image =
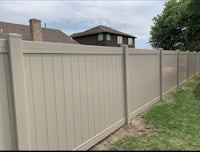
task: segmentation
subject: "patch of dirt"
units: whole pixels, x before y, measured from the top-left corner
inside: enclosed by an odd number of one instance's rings
[[[138,136],[143,135],[150,136],[155,129],[154,127],[149,125],[145,125],[144,120],[142,117],[142,115],[136,117],[133,119],[132,119],[130,124],[128,125],[126,125],[119,129],[102,141],[90,149],[91,151],[95,151],[106,150],[115,142],[127,135],[130,136]]]
[[[166,103],[170,103],[176,100],[171,96],[173,95],[167,95],[164,99],[163,97],[162,104],[163,102]],[[175,91],[171,91],[174,92],[178,90],[173,90]]]
[[[181,87],[180,85],[180,90],[185,90],[186,89],[186,85],[182,85]]]

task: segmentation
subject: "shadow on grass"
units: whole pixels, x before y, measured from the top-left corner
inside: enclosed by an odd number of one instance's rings
[[[195,99],[200,100],[200,82],[195,88],[193,92],[193,94],[195,98]]]

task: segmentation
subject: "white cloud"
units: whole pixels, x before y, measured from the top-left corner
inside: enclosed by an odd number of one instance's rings
[[[152,24],[152,18],[158,14],[162,12],[164,1],[138,1],[140,0],[134,1],[79,1],[42,1],[0,1],[0,8],[1,11],[0,16],[0,21],[10,22],[22,24],[28,24],[28,20],[31,18],[36,18],[55,26],[51,28],[63,27],[60,30],[64,31],[69,35],[76,32],[80,32],[82,30],[86,30],[95,26],[102,24],[110,27],[133,35],[137,37],[138,46],[136,43],[136,47],[147,47],[151,47],[147,44],[149,37],[150,28]]]

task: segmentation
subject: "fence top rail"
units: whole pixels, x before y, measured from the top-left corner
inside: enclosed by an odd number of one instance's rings
[[[0,53],[8,53],[8,41],[4,39],[0,39]]]
[[[128,53],[131,55],[153,55],[160,54],[160,51],[158,50],[152,50],[142,49],[138,49],[128,48]]]
[[[200,54],[197,52],[188,52],[190,53],[188,54],[195,55]]]
[[[116,55],[122,55],[123,53],[123,49],[120,47],[113,47],[95,46],[90,45],[72,44],[59,43],[41,42],[23,41],[22,42],[23,53],[28,54],[49,54],[47,53],[54,54],[102,54],[109,55],[107,54]]]
[[[185,52],[181,51],[180,50],[180,55],[188,55],[188,52],[184,51]]]
[[[163,50],[163,55],[177,55],[179,53],[177,51],[165,50]]]

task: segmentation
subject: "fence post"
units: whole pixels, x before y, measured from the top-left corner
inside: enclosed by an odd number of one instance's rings
[[[163,99],[163,84],[162,86],[163,82],[162,83],[163,79],[162,81],[163,77],[162,73],[163,61],[163,49],[161,48],[159,48],[160,52],[160,70],[158,71],[160,71],[159,75],[160,79],[160,101],[164,100]]]
[[[180,66],[180,52],[181,51],[177,50],[177,89],[179,89],[179,80]]]
[[[187,50],[188,55],[188,59],[187,68],[187,81],[189,81],[189,67],[190,61],[189,60],[190,56],[190,52],[188,51]]]
[[[16,121],[17,141],[17,149],[20,150],[29,150],[29,142],[28,125],[27,106],[26,100],[25,83],[24,65],[23,54],[21,46],[22,36],[18,34],[9,33],[8,36],[9,49],[10,67],[11,71],[12,91],[14,103],[15,117]]]
[[[129,81],[130,80],[129,77],[129,61],[128,57],[129,59],[128,48],[127,50],[128,46],[129,45],[121,45],[122,48],[123,46],[124,58],[124,70],[125,86],[125,105],[126,119],[126,123],[129,124],[130,122],[130,118],[131,120],[130,115],[130,103],[129,92],[129,87],[130,89],[129,84],[128,80]]]

